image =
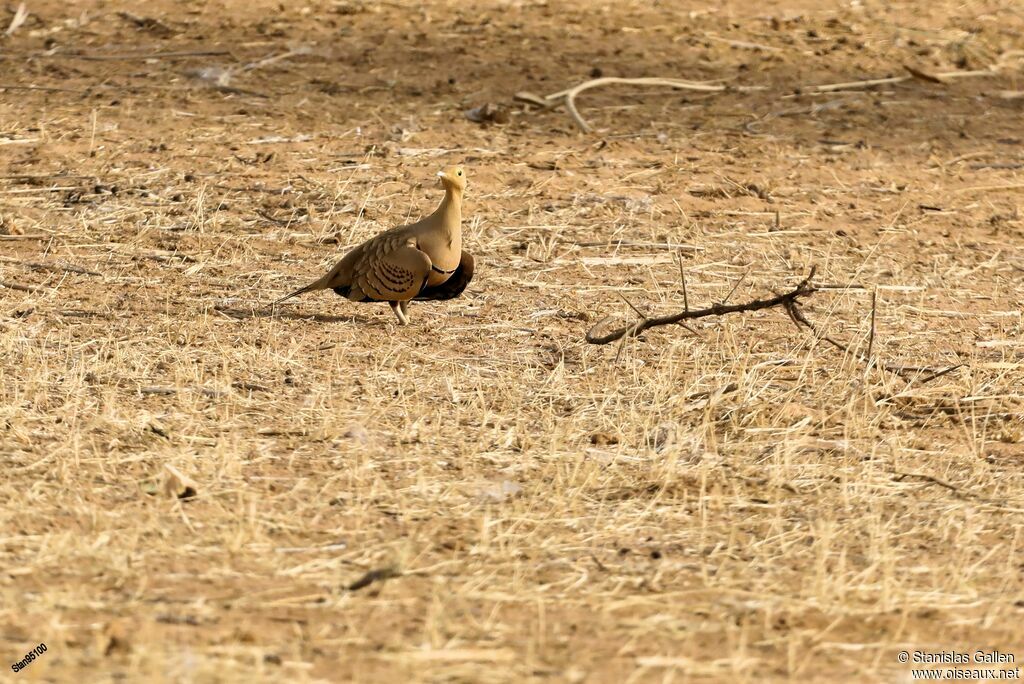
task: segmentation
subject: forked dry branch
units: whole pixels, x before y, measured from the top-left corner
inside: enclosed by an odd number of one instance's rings
[[[640,314],[639,310],[630,305],[642,317],[640,321],[620,328],[603,335],[596,334],[602,324],[607,318],[603,319],[590,328],[586,335],[587,343],[602,345],[627,337],[636,337],[649,328],[667,325],[680,324],[684,321],[714,316],[722,316],[732,313],[747,312],[782,306],[789,311],[799,297],[812,295],[819,290],[811,283],[817,267],[812,267],[808,275],[791,291],[768,298],[754,300],[739,304],[716,303],[706,309],[689,310],[688,302],[684,304],[684,310],[678,313],[659,317],[650,317]]]
[[[628,78],[602,77],[586,81],[570,88],[541,97],[529,92],[516,92],[514,99],[546,109],[564,106],[579,128],[587,134],[593,130],[589,123],[583,118],[576,106],[576,97],[587,90],[608,85],[623,85],[654,86],[711,93],[765,91],[767,86],[730,86],[717,82],[701,82],[675,78],[653,77]],[[973,78],[998,74],[1008,59],[1015,56],[1016,52],[1007,52],[1000,60],[986,69],[928,74],[913,67],[904,65],[907,75],[809,86],[797,90],[802,93],[819,94],[850,90],[860,90],[882,85],[890,85],[916,79],[942,85],[952,79]]]
[[[964,366],[960,364],[941,369],[916,366],[903,366],[887,364],[872,356],[871,352],[874,345],[876,296],[872,295],[871,327],[867,351],[863,352],[853,349],[848,345],[820,332],[813,322],[809,320],[800,308],[799,298],[814,294],[822,289],[835,289],[835,287],[821,288],[812,283],[817,267],[812,266],[807,276],[790,291],[767,298],[757,299],[738,304],[726,303],[743,278],[736,283],[723,302],[716,303],[707,308],[691,310],[687,299],[685,277],[681,274],[684,297],[684,308],[681,312],[659,317],[648,316],[626,299],[627,304],[640,316],[640,320],[630,325],[621,327],[605,334],[597,333],[608,317],[604,318],[589,329],[585,337],[588,343],[601,345],[626,338],[636,337],[646,330],[655,327],[669,325],[680,325],[693,332],[683,321],[781,307],[799,329],[806,328],[817,337],[845,353],[851,354],[866,364],[868,369],[873,366],[906,379],[926,374],[917,384],[924,384]]]
[[[528,92],[516,93],[515,99],[548,108],[564,105],[582,131],[589,133],[592,129],[575,106],[575,98],[584,91],[601,86],[612,84],[658,86],[684,90],[692,90],[702,92],[722,92],[728,89],[726,85],[667,78],[650,77],[634,78],[603,77],[581,83],[573,87],[541,98]],[[740,90],[759,90],[763,88],[740,88]]]

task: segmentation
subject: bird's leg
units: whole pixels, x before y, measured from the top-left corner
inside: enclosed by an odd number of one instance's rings
[[[399,321],[401,325],[408,325],[409,321],[401,307],[399,302],[389,302],[392,309]]]
[[[408,299],[403,301],[399,302],[399,307],[403,314],[405,314],[408,321],[408,309],[409,303]]]

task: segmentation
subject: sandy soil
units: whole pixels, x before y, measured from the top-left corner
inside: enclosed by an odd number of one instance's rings
[[[1024,11],[1017,2],[582,2],[125,2],[32,0],[26,20],[0,39],[0,285],[0,648],[6,669],[42,641],[48,651],[7,681],[358,682],[911,681],[897,652],[998,649],[1024,660],[1024,311]],[[398,328],[386,306],[352,305],[329,293],[293,301],[273,313],[265,304],[322,273],[352,244],[431,210],[440,197],[433,173],[452,162],[468,168],[465,241],[479,272],[463,299],[412,305],[413,326]],[[815,265],[817,283],[843,286],[806,297],[803,309],[820,331],[850,347],[844,354],[774,310],[709,318],[604,347],[585,343],[586,330],[605,317],[681,310],[680,253],[690,306],[749,300],[792,287]],[[544,96],[599,75],[670,77],[729,84],[725,93],[614,85],[582,94],[577,105],[595,131],[583,135],[563,108],[544,111],[512,100],[520,90]],[[476,124],[464,112],[488,104],[508,111],[507,124]],[[814,86],[911,74],[920,75],[872,87],[816,90]],[[13,23],[16,2],[0,10],[0,31]]]

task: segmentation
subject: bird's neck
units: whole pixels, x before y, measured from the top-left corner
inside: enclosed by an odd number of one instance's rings
[[[440,219],[440,223],[443,230],[450,233],[459,231],[461,222],[461,215],[462,195],[461,191],[453,189],[446,189],[445,196],[435,213]]]

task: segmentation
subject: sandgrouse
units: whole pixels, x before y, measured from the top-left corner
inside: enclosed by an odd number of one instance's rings
[[[445,191],[444,199],[433,213],[415,223],[396,227],[379,234],[354,248],[322,278],[278,300],[275,304],[304,293],[329,289],[353,302],[388,302],[402,325],[408,325],[408,304],[410,300],[446,300],[460,296],[472,278],[474,271],[474,257],[462,250],[461,227],[461,206],[466,183],[466,174],[462,167],[448,167],[437,174]]]

